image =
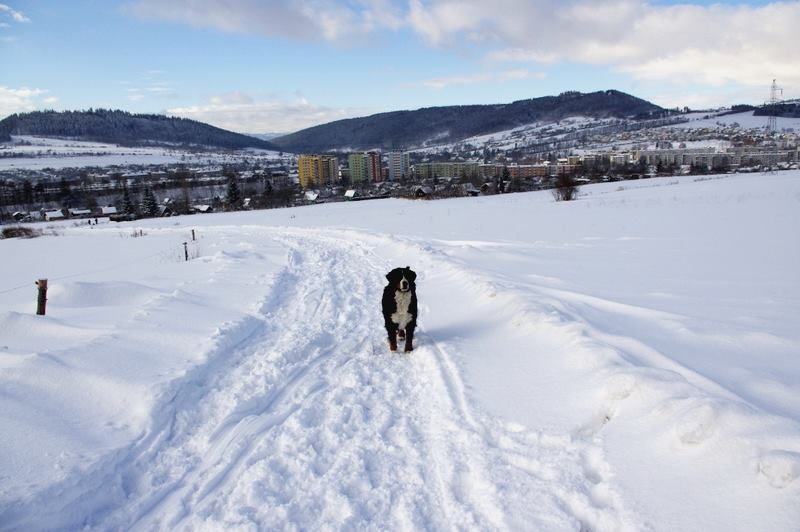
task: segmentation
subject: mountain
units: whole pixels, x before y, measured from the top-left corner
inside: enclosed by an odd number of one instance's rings
[[[9,141],[11,135],[30,135],[63,138],[71,138],[124,145],[157,145],[162,144],[197,145],[231,149],[254,148],[273,150],[281,149],[267,141],[221,129],[204,123],[182,118],[145,114],[133,114],[119,110],[91,109],[87,111],[40,111],[11,115],[0,122],[0,141]]]
[[[309,128],[270,140],[275,144],[289,152],[316,152],[345,149],[394,148],[406,148],[424,145],[434,139],[438,143],[454,142],[468,137],[496,132],[539,121],[556,121],[569,116],[583,116],[601,118],[610,117],[640,119],[661,116],[669,112],[649,102],[615,90],[584,93],[572,91],[557,95],[517,101],[507,104],[431,107],[412,111],[395,111],[359,118],[341,120]]]

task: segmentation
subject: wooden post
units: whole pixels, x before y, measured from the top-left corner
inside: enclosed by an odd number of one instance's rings
[[[196,240],[195,235],[195,229],[193,229],[191,230],[192,234],[192,241],[195,241]]]
[[[36,315],[45,315],[46,311],[46,303],[47,299],[46,296],[48,283],[48,279],[40,279],[35,283],[38,287],[37,310]]]
[[[189,257],[188,254],[188,250],[187,246],[188,244],[189,243],[185,242],[182,244],[184,245],[185,257],[185,261],[188,261]]]

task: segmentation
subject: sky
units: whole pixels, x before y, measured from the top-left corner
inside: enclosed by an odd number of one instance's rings
[[[343,118],[428,106],[503,103],[569,91],[621,90],[665,107],[715,108],[739,103],[760,104],[769,98],[771,81],[776,78],[785,98],[800,98],[800,2],[737,1],[717,2],[550,0],[125,0],[0,0],[0,116],[40,109],[67,110],[109,108],[186,117],[245,133],[284,133]]]

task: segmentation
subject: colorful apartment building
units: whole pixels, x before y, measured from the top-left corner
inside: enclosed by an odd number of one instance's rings
[[[365,182],[366,177],[366,170],[365,157],[363,153],[351,153],[348,157],[349,178],[351,183],[356,184]]]
[[[305,189],[311,187],[334,184],[338,177],[338,160],[336,156],[330,155],[315,155],[300,155],[298,158],[298,175],[301,187]]]
[[[380,151],[369,151],[371,152],[353,153],[348,155],[348,164],[351,184],[362,183],[366,181],[373,182],[379,182],[383,180],[381,157]]]

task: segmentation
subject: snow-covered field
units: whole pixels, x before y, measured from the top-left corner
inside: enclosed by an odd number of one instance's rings
[[[586,186],[578,202],[556,203],[548,192],[425,202],[391,200],[74,227],[67,223],[35,240],[0,240],[0,529],[377,529],[790,531],[800,524],[800,243],[800,171],[763,175],[666,178]],[[421,327],[413,354],[388,353],[378,304],[388,269],[408,265],[417,270]],[[48,316],[35,317],[35,278],[50,278]],[[193,258],[183,262],[183,241]]]
[[[0,171],[25,169],[30,170],[74,168],[141,165],[186,164],[218,164],[235,162],[245,158],[253,159],[274,160],[280,159],[278,152],[255,149],[232,151],[220,150],[207,152],[203,151],[191,151],[177,147],[128,147],[112,144],[75,140],[28,136],[12,136],[12,142],[0,143]]]
[[[763,129],[767,127],[768,117],[764,116],[755,116],[753,111],[729,114],[721,116],[712,116],[708,118],[700,118],[678,126],[669,126],[685,129],[728,127],[732,126],[736,124],[740,127],[746,129]],[[784,130],[789,130],[800,131],[800,118],[792,118],[776,117],[776,125],[779,131]]]

